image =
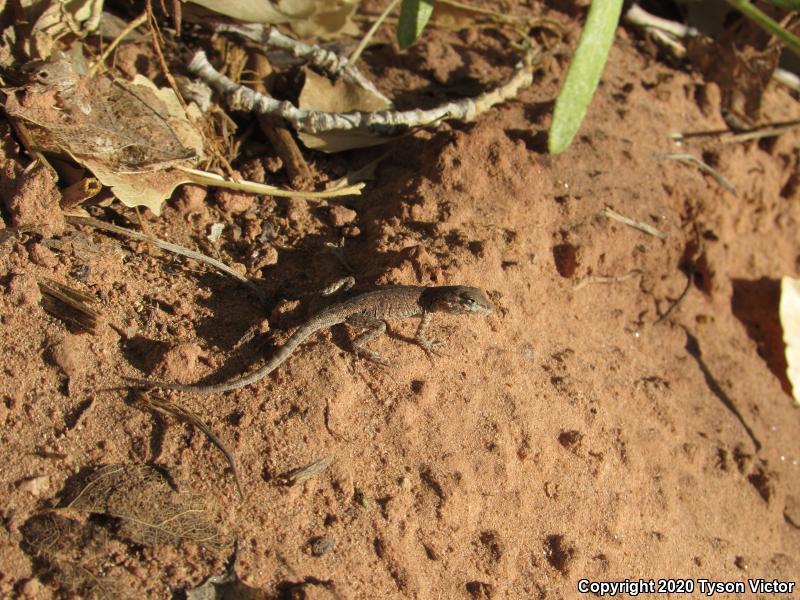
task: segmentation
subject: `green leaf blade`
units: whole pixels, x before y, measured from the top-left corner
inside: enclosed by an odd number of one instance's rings
[[[398,43],[401,49],[406,49],[418,39],[429,20],[433,11],[433,0],[402,0],[397,28],[397,37]]]
[[[623,4],[623,0],[592,0],[585,27],[556,103],[548,140],[549,151],[554,154],[562,152],[570,145],[582,122],[602,74],[620,17]]]

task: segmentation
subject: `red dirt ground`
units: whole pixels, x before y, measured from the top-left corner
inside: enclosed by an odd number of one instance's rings
[[[548,61],[518,100],[493,109],[474,124],[449,124],[393,142],[364,195],[335,202],[234,197],[198,190],[179,191],[159,218],[145,214],[146,225],[157,236],[206,251],[210,223],[226,223],[218,248],[225,261],[249,265],[254,252],[271,258],[255,273],[270,300],[267,308],[229,280],[193,263],[84,228],[49,222],[50,236],[9,237],[0,245],[0,438],[3,462],[0,481],[0,597],[48,598],[65,588],[21,542],[26,522],[58,501],[68,480],[107,464],[150,463],[166,470],[177,487],[202,493],[223,530],[239,540],[239,577],[271,598],[577,598],[577,580],[797,578],[800,565],[800,413],[776,373],[776,293],[779,277],[800,275],[800,132],[738,145],[697,137],[677,147],[670,133],[724,128],[716,86],[651,56],[636,33],[620,29],[600,88],[574,146],[558,157],[545,154],[545,134],[566,59]],[[236,341],[266,318],[277,335],[302,321],[313,293],[348,272],[327,247],[348,230],[343,254],[361,284],[471,284],[485,289],[497,308],[488,318],[437,318],[432,330],[446,345],[446,356],[431,359],[399,337],[412,337],[416,322],[391,324],[392,334],[371,343],[394,363],[387,369],[352,358],[344,330],[320,333],[273,375],[248,388],[216,396],[155,392],[197,413],[236,456],[245,496],[240,502],[223,456],[195,427],[131,407],[122,376],[188,381],[229,379],[272,351],[266,337],[235,350]],[[477,79],[485,86],[505,79],[514,60],[491,32],[451,34],[434,31],[399,59],[386,46],[366,53],[375,78],[390,95],[439,86]],[[192,543],[139,545],[114,539],[105,546],[100,576],[117,578],[136,597],[169,597],[223,571],[227,555]],[[73,329],[44,312],[36,280],[47,277],[98,297],[102,319],[95,334]],[[309,153],[318,177],[338,177],[375,157],[382,148],[330,157]],[[765,95],[764,121],[798,118],[797,99],[776,86]],[[706,158],[736,186],[736,196],[694,167],[658,157],[676,151]],[[282,485],[283,473],[328,456],[332,466],[299,486]],[[606,206],[667,233],[663,240],[602,216]],[[42,198],[52,184],[38,179],[17,202]],[[574,44],[578,21],[553,11],[570,29]],[[659,321],[688,284],[689,292],[676,309]],[[113,207],[135,227],[134,211]]]

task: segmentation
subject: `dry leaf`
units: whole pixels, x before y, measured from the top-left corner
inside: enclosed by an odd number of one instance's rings
[[[299,108],[306,110],[314,110],[345,113],[356,111],[375,112],[391,108],[388,102],[365,89],[342,79],[333,81],[309,69],[305,69],[305,81],[298,100]],[[314,134],[298,132],[300,139],[307,147],[332,153],[354,148],[373,146],[388,142],[392,137],[374,135],[364,130],[338,130],[329,132]]]
[[[85,166],[127,206],[146,206],[156,214],[177,185],[190,180],[187,176],[170,167],[181,165],[187,166],[203,155],[203,139],[189,119],[171,89],[160,89],[144,77],[138,76],[131,82],[101,76],[90,80],[82,76],[72,61],[61,55],[49,61],[36,61],[23,67],[29,78],[23,93],[8,94],[5,104],[6,113],[23,122],[28,130],[34,149],[58,155],[66,155]],[[189,112],[192,117],[199,118],[199,110],[192,105]]]
[[[187,19],[195,22],[212,22],[219,19],[219,14],[237,21],[269,25],[286,23],[300,38],[319,38],[328,39],[345,35],[358,35],[359,29],[351,20],[358,3],[342,0],[280,0],[274,3],[267,0],[247,0],[232,2],[228,0],[190,0],[185,7],[185,15]]]
[[[787,370],[786,374],[792,387],[792,394],[796,404],[800,405],[800,280],[784,276],[781,281],[781,292],[779,308],[779,317],[783,333],[783,339],[786,347],[785,354],[787,365]]]
[[[208,10],[231,18],[238,21],[269,24],[277,24],[289,22],[292,18],[279,10],[276,5],[268,0],[238,0],[234,2],[227,0],[191,0],[187,5],[184,15],[189,19],[197,19],[197,13],[192,13],[192,5],[200,6]]]
[[[103,0],[73,0],[69,2],[46,0],[32,2],[23,2],[25,15],[28,20],[34,22],[30,37],[27,41],[32,44],[32,48],[28,48],[27,55],[45,58],[50,56],[58,40],[66,36],[77,34],[84,35],[98,28],[101,16],[103,4]]]

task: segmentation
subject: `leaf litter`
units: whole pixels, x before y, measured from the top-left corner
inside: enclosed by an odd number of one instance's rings
[[[61,503],[58,507],[35,515],[26,521],[21,528],[26,552],[42,559],[45,568],[54,574],[59,584],[73,593],[92,597],[113,598],[128,598],[122,579],[129,574],[126,569],[109,569],[109,557],[118,552],[119,544],[131,543],[148,546],[185,543],[196,543],[216,554],[229,552],[234,540],[219,532],[203,496],[189,490],[174,491],[161,471],[146,464],[116,464],[102,467],[81,481],[75,481],[65,489],[65,495],[74,497]]]

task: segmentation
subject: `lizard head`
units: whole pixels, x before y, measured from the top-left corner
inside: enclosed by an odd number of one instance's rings
[[[32,61],[22,66],[21,70],[26,80],[26,87],[35,92],[41,92],[53,89],[60,92],[66,91],[75,87],[79,81],[79,76],[75,68],[67,57],[61,54],[57,54],[49,60],[38,60]]]
[[[457,315],[466,314],[488,314],[492,312],[493,306],[483,291],[474,287],[458,286],[429,287],[426,294],[428,302],[427,310]]]

